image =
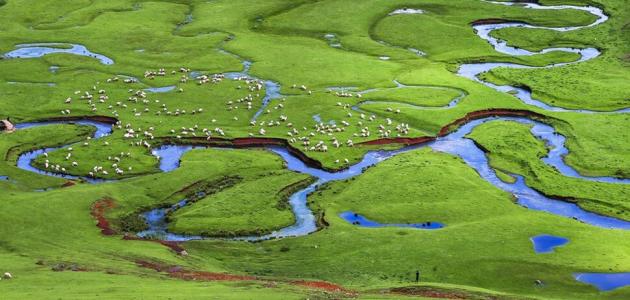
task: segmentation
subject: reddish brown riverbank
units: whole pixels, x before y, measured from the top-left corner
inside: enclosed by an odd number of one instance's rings
[[[187,270],[180,266],[166,265],[154,262],[140,260],[135,263],[141,267],[146,268],[165,273],[170,277],[186,280],[199,281],[257,281],[263,283],[271,283],[278,282],[287,283],[292,285],[315,289],[335,293],[341,293],[347,296],[357,296],[356,292],[345,288],[336,284],[324,281],[294,280],[278,279],[274,280],[250,275],[241,275],[225,273],[198,271]]]

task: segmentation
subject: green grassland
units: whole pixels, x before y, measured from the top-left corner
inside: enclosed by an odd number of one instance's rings
[[[558,122],[554,124],[559,132],[567,137],[566,146],[570,151],[564,160],[582,174],[589,176],[614,176],[628,179],[628,172],[630,168],[628,164],[628,156],[630,152],[630,146],[626,142],[630,137],[626,129],[630,122],[630,118],[627,114],[611,115],[573,115],[565,119],[568,122]]]
[[[117,274],[101,272],[75,272],[71,271],[53,272],[49,267],[37,265],[30,259],[7,253],[3,253],[0,262],[4,268],[10,268],[20,275],[13,280],[4,280],[2,289],[3,297],[8,299],[21,298],[44,299],[54,298],[67,299],[101,299],[144,298],[151,294],[154,299],[300,299],[307,297],[317,297],[326,296],[316,293],[306,293],[286,285],[279,284],[277,288],[271,289],[256,283],[210,283],[164,279],[152,274],[141,276],[137,274]],[[67,290],[69,286],[73,287],[71,291]]]
[[[551,46],[558,47],[594,47],[604,52],[600,58],[580,64],[551,69],[525,70],[517,70],[497,69],[489,73],[486,78],[498,83],[507,83],[527,86],[533,90],[533,97],[554,105],[573,109],[582,108],[605,111],[614,110],[627,107],[630,102],[630,92],[625,87],[629,79],[627,69],[629,63],[628,56],[630,52],[630,32],[628,22],[630,12],[625,4],[614,1],[599,1],[604,5],[606,13],[610,16],[610,20],[598,26],[576,31],[562,33],[549,30],[509,28],[493,32],[496,37],[508,41],[508,44],[534,51]]]
[[[44,128],[36,128],[23,130],[10,135],[5,134],[0,135],[1,145],[0,150],[5,161],[0,168],[0,173],[10,178],[10,182],[0,182],[3,186],[3,190],[8,189],[40,189],[63,184],[64,180],[52,177],[39,176],[33,173],[21,170],[15,167],[19,154],[44,147],[51,147],[63,145],[80,140],[91,134],[93,130],[91,127],[83,126],[80,127],[68,125],[51,125]]]
[[[576,10],[533,10],[472,0],[374,0],[366,1],[338,0],[214,0],[104,1],[0,0],[0,55],[15,49],[17,44],[51,42],[81,45],[116,62],[106,66],[94,58],[55,53],[34,59],[0,59],[0,118],[19,123],[61,117],[107,116],[119,120],[110,137],[89,140],[94,128],[74,124],[52,125],[0,133],[0,176],[9,176],[0,182],[0,273],[12,272],[13,280],[0,280],[0,299],[138,299],[336,299],[340,298],[379,299],[419,298],[442,293],[474,299],[628,299],[630,286],[604,293],[573,279],[573,272],[629,272],[630,232],[609,230],[515,205],[513,196],[489,184],[457,157],[422,148],[392,158],[349,180],[327,183],[307,198],[310,208],[321,218],[319,231],[306,236],[253,243],[228,240],[223,237],[270,233],[296,221],[287,201],[290,194],[314,179],[286,169],[280,157],[265,149],[196,149],[183,156],[180,168],[163,174],[151,150],[165,143],[179,143],[211,136],[215,138],[281,138],[330,169],[343,169],[378,147],[356,145],[381,138],[380,128],[393,131],[391,137],[432,137],[444,126],[471,112],[496,108],[527,110],[548,116],[547,121],[568,138],[566,163],[587,176],[630,177],[629,114],[587,114],[547,111],[526,105],[517,98],[456,75],[458,64],[470,62],[509,62],[537,66],[578,60],[577,54],[556,51],[534,56],[511,56],[499,53],[474,33],[471,22],[497,18],[544,26],[581,26],[595,21],[592,15]],[[482,76],[486,80],[529,87],[541,100],[560,107],[609,111],[628,107],[628,7],[623,0],[552,0],[543,4],[594,4],[604,8],[611,20],[596,27],[567,32],[512,28],[491,33],[515,46],[533,50],[559,46],[597,47],[603,56],[587,62],[549,69],[497,69]],[[486,149],[492,166],[503,181],[515,180],[508,174],[522,174],[529,185],[543,193],[575,201],[586,210],[630,220],[627,185],[607,184],[565,177],[539,160],[549,151],[523,124],[495,120],[476,128],[469,137]],[[193,202],[168,215],[170,231],[216,237],[182,243],[188,255],[179,255],[161,243],[122,239],[146,227],[140,214],[151,209],[173,205],[186,197]],[[30,173],[15,167],[19,154],[39,148],[70,146],[34,160],[34,166],[43,167],[46,159],[65,168],[68,174],[85,176],[97,165],[108,171],[95,176],[115,181],[93,184]],[[282,96],[271,101],[253,126],[250,122],[268,91],[252,82],[230,80],[201,84],[181,67],[202,75],[242,71],[244,60],[251,61],[250,76],[279,83]],[[141,260],[188,270],[258,276],[257,280],[233,281],[182,280],[138,265]],[[444,229],[365,228],[349,224],[337,215],[350,210],[382,223],[442,222]],[[534,254],[530,237],[547,233],[569,238],[571,242],[549,254]],[[116,205],[104,213],[115,234],[104,236],[91,213],[96,200],[112,199]],[[294,280],[326,280],[357,293],[332,292],[296,284]],[[302,145],[301,136],[308,136],[313,144],[338,140],[343,145],[321,153]],[[392,10],[405,7],[422,9],[424,14],[388,15]],[[142,94],[145,88],[175,86],[171,92]],[[400,286],[423,291],[405,297],[393,291]],[[347,87],[352,97],[339,97],[330,87]],[[332,47],[325,35],[333,34],[340,47]],[[165,76],[142,75],[164,67]],[[409,133],[397,133],[396,126],[409,125]],[[87,92],[95,96],[91,104],[80,96]],[[421,283],[414,283],[415,270],[422,271]],[[456,107],[442,108],[461,95]],[[414,48],[427,53],[421,57],[407,48]],[[115,175],[114,163],[126,171]],[[395,80],[409,87],[398,89]],[[131,76],[138,82],[124,83]],[[371,135],[359,136],[365,128]]]
[[[441,87],[425,86],[413,86],[395,89],[375,90],[361,95],[367,99],[375,101],[387,101],[404,103],[426,107],[436,106],[437,107],[444,106],[453,100],[461,96],[465,96],[465,92],[454,89]]]
[[[3,244],[3,251],[22,255],[23,259],[6,265],[28,267],[27,261],[41,273],[61,262],[73,263],[97,273],[81,280],[119,275],[97,275],[103,272],[130,274],[146,274],[144,284],[149,285],[157,274],[134,267],[133,260],[146,258],[211,271],[243,271],[265,277],[290,277],[326,279],[359,289],[371,289],[410,284],[413,270],[423,270],[423,281],[475,286],[523,295],[546,297],[593,297],[592,288],[576,283],[569,279],[570,273],[585,270],[625,270],[627,259],[623,244],[625,232],[599,229],[567,219],[524,209],[514,205],[509,195],[494,188],[480,178],[459,160],[444,154],[423,150],[396,157],[372,169],[357,179],[333,184],[312,197],[313,207],[324,210],[331,227],[313,235],[258,244],[218,241],[192,242],[185,244],[190,256],[181,259],[157,244],[100,236],[88,211],[93,202],[101,196],[112,197],[119,204],[110,217],[115,220],[116,211],[127,211],[159,201],[159,195],[169,195],[199,179],[218,178],[221,168],[207,168],[207,163],[218,154],[211,151],[196,151],[185,156],[182,168],[176,172],[186,172],[189,176],[152,175],[112,185],[89,186],[85,185],[49,192],[46,198],[34,199],[32,194],[8,195],[3,202],[2,218],[8,226],[3,227],[3,236],[21,236]],[[357,228],[338,218],[336,214],[347,210],[354,210],[376,220],[384,222],[414,222],[432,220],[444,222],[448,227],[437,231],[389,228],[379,229]],[[541,233],[555,234],[571,238],[571,244],[549,255],[534,255],[528,237]],[[536,288],[532,282],[540,278],[549,284],[546,289]],[[146,186],[148,181],[153,183],[151,190],[132,188]],[[607,295],[623,297],[623,289]],[[475,271],[471,273],[467,265],[476,265]],[[46,267],[34,265],[41,259]],[[115,283],[125,278],[110,278]],[[413,178],[409,173],[424,175]],[[222,154],[239,151],[217,151]],[[456,176],[462,180],[447,180]],[[49,220],[45,225],[39,220]],[[374,257],[367,261],[363,257]]]
[[[535,138],[529,131],[529,126],[513,122],[504,122],[494,121],[479,126],[469,136],[489,152],[490,165],[513,174],[519,174],[524,176],[529,185],[547,195],[566,197],[591,210],[625,219],[630,218],[628,210],[627,196],[630,191],[627,185],[593,182],[564,176],[540,160],[548,153],[544,142]]]
[[[247,180],[233,188],[205,197],[192,206],[187,206],[171,215],[172,221],[170,228],[172,232],[209,236],[230,236],[261,235],[294,224],[295,220],[288,203],[288,197],[290,193],[309,183],[308,176],[291,172],[273,173],[270,169],[269,173],[264,173],[261,177]],[[244,174],[250,176],[252,172],[248,172]]]

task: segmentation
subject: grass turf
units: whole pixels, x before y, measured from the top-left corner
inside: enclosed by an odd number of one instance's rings
[[[457,158],[427,150],[414,151],[382,163],[355,179],[329,184],[308,199],[312,208],[324,215],[330,226],[309,236],[253,244],[216,240],[185,243],[189,256],[183,257],[156,243],[122,240],[120,235],[103,237],[89,213],[95,200],[112,197],[117,205],[106,215],[118,233],[135,228],[139,212],[179,201],[185,187],[237,175],[243,180],[171,215],[173,230],[220,235],[271,231],[293,222],[281,191],[307,177],[284,170],[278,157],[260,150],[196,150],[183,157],[182,168],[170,173],[157,173],[157,161],[146,147],[129,145],[142,139],[157,147],[163,137],[202,135],[201,129],[223,128],[227,137],[263,136],[249,122],[267,90],[251,92],[245,82],[228,80],[210,85],[178,82],[184,73],[169,74],[183,66],[205,74],[242,70],[241,59],[253,61],[251,74],[280,83],[285,97],[272,101],[259,121],[288,121],[267,128],[266,137],[288,138],[289,122],[304,135],[314,134],[313,141],[364,141],[378,138],[378,125],[409,123],[409,136],[434,136],[442,126],[472,111],[494,108],[528,109],[558,118],[553,124],[567,139],[568,163],[584,174],[628,177],[626,116],[546,112],[522,104],[519,100],[453,74],[457,63],[475,61],[504,61],[536,66],[575,60],[576,55],[557,52],[523,58],[499,54],[474,34],[469,24],[477,19],[502,18],[546,26],[571,26],[592,23],[593,16],[572,10],[536,11],[475,1],[367,1],[360,6],[349,0],[303,1],[118,1],[96,2],[78,0],[64,2],[11,0],[0,6],[0,53],[8,52],[20,43],[47,42],[77,43],[115,60],[114,65],[103,65],[93,58],[54,53],[37,59],[0,59],[0,117],[20,122],[60,116],[60,110],[71,109],[70,116],[93,115],[115,116],[122,122],[111,137],[83,145],[91,128],[69,125],[49,126],[0,135],[0,150],[5,156],[0,172],[10,180],[0,182],[0,271],[11,271],[16,279],[0,281],[0,289],[6,298],[132,298],[137,297],[192,298],[211,293],[218,298],[336,298],[342,296],[281,283],[275,287],[260,282],[204,283],[167,279],[165,275],[135,266],[142,259],[197,270],[256,275],[280,281],[296,279],[329,280],[359,291],[359,298],[400,298],[380,291],[413,284],[414,271],[422,270],[422,285],[434,290],[461,291],[468,297],[520,297],[578,299],[627,299],[628,287],[605,293],[573,280],[572,272],[627,272],[627,232],[604,230],[516,206],[510,196],[489,185]],[[556,34],[545,30],[506,29],[492,33],[512,44],[533,50],[553,46],[595,46],[605,51],[600,59],[557,69],[497,70],[487,75],[488,79],[529,86],[543,100],[563,107],[611,110],[627,106],[623,86],[627,73],[624,1],[598,0],[612,19],[594,28]],[[493,167],[525,175],[532,186],[555,195],[578,198],[584,208],[627,218],[626,188],[562,178],[538,159],[546,150],[524,127],[506,122],[493,122],[480,127],[472,136],[490,150]],[[65,180],[32,174],[15,168],[16,155],[23,150],[75,143],[73,157],[80,165],[72,169],[64,151],[50,153],[50,160],[68,167],[69,173],[84,175],[95,165],[112,166],[107,157],[130,152],[122,167],[133,167],[124,176],[98,175],[125,180],[99,185],[80,184],[60,189]],[[336,216],[349,209],[384,223],[439,221],[448,226],[438,232],[395,228],[368,229],[350,225]],[[342,147],[324,152],[305,152],[328,167],[339,168],[359,160],[369,147]],[[543,233],[565,236],[572,242],[548,255],[534,255],[529,237]],[[380,89],[360,97],[341,98],[326,90],[330,85]],[[332,134],[316,132],[314,114],[324,121],[349,122],[346,130]],[[74,91],[96,93],[104,88],[109,99],[92,110]],[[147,95],[148,102],[130,100],[139,89],[175,85],[173,92]],[[392,9],[417,6],[426,14],[387,16]],[[60,263],[75,264],[89,272],[51,272]],[[371,123],[349,108],[367,99],[377,101],[360,105],[363,114],[376,116]],[[394,89],[394,80],[413,86],[442,86],[450,90],[420,88]],[[251,93],[252,109],[228,107]],[[453,108],[436,110],[461,92],[466,96]],[[107,82],[108,77],[136,76],[138,83]],[[143,77],[143,72],[165,67],[169,76]],[[122,138],[127,124],[142,136],[129,139]],[[331,47],[324,35],[334,33],[340,48]],[[366,125],[372,133],[369,137],[354,137]],[[409,46],[428,53],[423,58],[408,50]],[[178,116],[165,115],[162,104],[171,112],[186,110]],[[541,289],[533,284],[537,278],[546,283]],[[142,132],[147,131],[158,138],[152,140]],[[43,194],[33,190],[56,188]],[[62,103],[73,96],[72,104]],[[409,107],[410,103],[428,108]]]

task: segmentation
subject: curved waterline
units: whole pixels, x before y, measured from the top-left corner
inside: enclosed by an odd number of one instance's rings
[[[539,138],[544,139],[555,147],[544,161],[558,169],[562,174],[589,180],[620,183],[627,183],[628,179],[621,179],[606,177],[591,178],[582,176],[564,163],[562,158],[568,151],[564,146],[564,138],[554,136],[555,130],[550,126],[524,118],[490,117],[467,123],[454,132],[428,144],[432,149],[459,156],[483,178],[499,188],[511,193],[517,198],[520,205],[536,210],[540,210],[576,219],[599,227],[630,229],[630,222],[625,221],[588,212],[573,204],[549,198],[527,186],[521,176],[517,176],[516,183],[506,183],[498,179],[494,171],[490,166],[484,153],[470,140],[464,137],[475,127],[489,120],[510,120],[533,124],[532,132]],[[341,172],[330,172],[310,167],[284,148],[270,146],[269,149],[282,157],[290,169],[316,177],[317,181],[308,187],[299,191],[290,197],[290,203],[297,220],[296,224],[265,236],[241,237],[235,239],[250,240],[259,240],[309,234],[317,229],[314,216],[306,204],[307,195],[316,190],[319,185],[332,181],[346,179],[361,174],[365,169],[395,155],[416,149],[428,145],[420,144],[392,151],[372,151],[367,153],[362,161]],[[564,111],[565,109],[550,106],[531,98],[531,92],[511,86],[498,86],[479,80],[477,75],[497,67],[530,68],[517,64],[491,63],[467,64],[461,66],[458,74],[483,83],[502,92],[518,90],[517,97],[527,103],[552,111]],[[165,171],[178,167],[181,155],[193,149],[193,146],[165,146],[161,151],[168,151],[169,147],[178,147],[172,154],[162,155],[161,168]],[[254,120],[263,112],[269,101],[279,97],[279,84],[269,81],[265,81],[267,92],[260,109],[254,116]],[[581,54],[579,62],[588,60],[598,56],[601,52],[592,48],[585,49],[563,49]],[[243,72],[226,73],[226,77],[234,79],[245,77],[256,79],[249,76],[250,62],[243,60]],[[18,166],[30,171],[44,172],[33,167],[29,163],[37,156],[35,152],[32,156],[19,157],[23,160]],[[515,48],[503,47],[498,40],[489,39],[489,43],[495,43],[497,48],[514,55],[526,55]],[[203,237],[172,236],[176,240],[197,239]],[[516,25],[512,23],[497,24],[492,30]],[[479,37],[490,36],[486,26]],[[583,27],[565,27],[557,30],[575,30]],[[60,174],[43,172],[44,174],[54,176],[65,176]],[[606,21],[603,17],[590,26]],[[448,108],[456,105],[458,100],[450,102]],[[551,65],[546,67],[566,65],[567,63]],[[583,109],[579,112],[591,112]],[[170,234],[164,229],[165,234]],[[399,88],[404,86],[397,84]]]
[[[393,81],[397,87],[391,88],[377,88],[360,91],[355,92],[366,99],[352,106],[351,109],[358,111],[362,111],[360,106],[367,104],[391,104],[395,105],[404,106],[413,109],[432,110],[449,109],[454,107],[469,94],[466,91],[458,88],[445,86],[427,85],[407,85],[395,80]],[[441,106],[425,106],[402,101],[393,101],[371,100],[369,98],[369,93],[391,89],[426,89],[446,90],[455,91],[460,93],[445,105]],[[352,87],[336,87],[342,91],[353,89]],[[327,90],[333,90],[332,87]]]
[[[101,54],[94,53],[88,50],[85,46],[77,44],[57,43],[36,43],[32,44],[20,44],[16,46],[17,49],[4,54],[3,57],[10,59],[23,58],[38,58],[49,54],[58,53],[64,53],[95,58],[100,61],[101,64],[110,65],[115,64],[112,59]],[[71,46],[65,48],[63,46]]]
[[[220,47],[219,52],[229,55],[241,61],[243,68],[243,70],[239,72],[229,72],[224,74],[226,78],[235,80],[245,78],[259,81],[263,83],[265,87],[265,95],[262,100],[261,106],[255,113],[250,121],[256,121],[260,115],[264,112],[268,105],[272,100],[281,98],[282,94],[280,93],[281,87],[279,83],[269,80],[264,80],[251,76],[250,71],[252,62],[247,60],[236,54],[228,51]]]
[[[472,121],[453,132],[432,142],[409,146],[395,150],[378,150],[368,152],[360,162],[340,172],[330,172],[311,167],[282,147],[266,147],[271,151],[281,156],[290,170],[310,175],[317,178],[316,182],[304,189],[297,192],[290,197],[290,203],[297,222],[291,226],[263,236],[237,237],[233,239],[253,241],[298,236],[309,234],[317,230],[316,221],[314,214],[307,205],[307,196],[316,190],[318,186],[330,182],[348,179],[360,175],[368,168],[397,155],[428,146],[437,151],[449,153],[460,157],[484,179],[497,187],[514,195],[517,199],[518,204],[533,210],[543,211],[570,218],[599,227],[614,229],[630,229],[630,222],[589,212],[572,203],[566,202],[548,197],[527,186],[523,178],[515,175],[518,180],[514,183],[507,183],[500,180],[490,165],[485,153],[471,140],[465,137],[475,128],[488,121],[499,120],[514,121],[537,126],[548,126],[548,125],[524,118],[512,117],[490,117]],[[178,241],[196,239],[203,239],[209,237],[180,235],[171,233],[163,228],[152,228],[141,234],[171,238]],[[158,152],[163,157],[165,153],[170,151],[177,156],[169,158],[170,162],[179,161],[182,155],[195,148],[193,146],[176,146],[163,146]],[[178,164],[169,163],[164,171],[172,171]],[[178,149],[173,152],[172,147]]]
[[[572,31],[596,26],[605,22],[610,18],[600,8],[592,6],[555,5],[545,6],[534,3],[497,2],[497,1],[484,1],[484,2],[509,6],[517,6],[530,9],[541,10],[564,10],[569,9],[583,11],[587,12],[597,17],[595,21],[587,25],[567,27],[549,27],[532,25],[521,22],[504,22],[493,24],[479,24],[474,26],[476,33],[483,39],[492,44],[496,51],[506,54],[518,56],[526,56],[547,53],[553,51],[571,51],[566,48],[562,47],[556,48],[548,48],[541,51],[535,52],[530,51],[516,47],[508,46],[506,41],[500,40],[492,37],[490,33],[495,30],[514,27],[533,29],[542,29],[563,32]]]
[[[393,156],[427,146],[437,151],[449,153],[460,157],[483,178],[497,187],[514,195],[522,206],[576,219],[589,224],[606,228],[630,229],[630,222],[585,211],[575,204],[549,198],[526,185],[522,177],[518,175],[515,183],[506,183],[498,179],[494,171],[490,166],[484,152],[464,136],[477,126],[491,120],[507,120],[533,124],[532,133],[555,147],[544,161],[558,169],[562,174],[588,180],[619,183],[628,183],[629,179],[621,179],[606,177],[591,178],[580,175],[564,163],[562,158],[568,151],[564,146],[564,138],[557,137],[552,127],[542,123],[519,117],[486,117],[465,124],[455,131],[428,143],[420,144],[389,151],[381,150],[368,152],[359,163],[339,172],[330,172],[309,166],[286,148],[275,146],[265,147],[282,157],[290,170],[307,174],[317,178],[316,182],[292,195],[289,200],[297,221],[295,224],[265,236],[237,237],[236,240],[260,240],[305,235],[317,230],[315,217],[306,204],[307,195],[316,190],[320,185],[328,182],[347,179],[362,174],[367,167],[373,166]],[[197,147],[182,145],[164,146],[154,152],[161,157],[160,164],[161,170],[166,172],[178,168],[181,155]],[[69,178],[74,178],[63,174],[46,172],[33,167],[30,162],[38,156],[37,151],[20,155],[18,167],[45,175]],[[502,64],[468,64],[461,67],[460,71],[476,80],[480,69],[488,69]],[[264,81],[268,91],[261,109],[255,114],[254,119],[262,112],[270,100],[279,97],[279,85],[270,81]],[[77,124],[97,126],[97,138],[111,133],[111,125],[92,121],[76,121]],[[227,78],[236,79],[242,77],[255,78],[249,77],[250,62],[243,60],[243,72],[225,73]],[[599,55],[599,51],[592,49],[575,50],[582,55],[581,61],[588,60]],[[163,228],[163,233],[175,240],[199,239],[204,237],[182,236],[172,235]],[[18,128],[25,128],[63,122],[49,122],[45,123],[18,124]],[[75,177],[95,183],[100,181],[87,178]],[[516,67],[526,67],[521,65],[512,64]],[[398,87],[405,87],[398,83]],[[59,148],[48,148],[52,150]]]
[[[369,151],[360,162],[338,172],[332,172],[310,166],[285,147],[277,146],[269,146],[263,147],[281,156],[289,170],[310,175],[316,178],[316,182],[290,196],[289,202],[296,219],[295,224],[263,236],[249,236],[232,238],[236,240],[254,241],[307,235],[317,230],[316,218],[307,204],[307,196],[324,183],[348,179],[364,173],[368,168],[394,156],[428,146],[436,151],[448,153],[460,157],[467,165],[476,170],[481,177],[495,186],[514,195],[518,204],[533,210],[543,211],[570,218],[599,227],[614,229],[630,229],[630,222],[586,211],[577,205],[548,197],[527,186],[522,176],[514,175],[517,179],[515,183],[507,183],[499,179],[490,165],[485,153],[471,140],[465,137],[476,127],[486,122],[496,120],[512,121],[533,125],[532,134],[559,148],[564,148],[559,143],[565,140],[555,137],[556,133],[548,129],[554,129],[543,123],[522,117],[487,117],[468,122],[452,132],[430,142],[413,145],[394,150],[379,150]],[[182,156],[192,150],[204,147],[190,145],[164,145],[152,153],[160,158],[160,169],[164,172],[169,172],[178,168]],[[83,179],[92,183],[98,183],[103,180],[72,176],[40,170],[32,166],[31,161],[46,150],[38,150],[20,155],[18,162],[19,168],[45,175],[73,179]],[[207,237],[172,234],[166,230],[167,226],[163,226],[164,220],[156,220],[152,223],[157,225],[140,234],[144,236],[160,236],[167,240],[177,241],[203,239]],[[97,126],[96,139],[111,133],[111,124],[93,121],[77,121],[76,124]],[[577,177],[588,180],[621,183],[628,183],[629,179],[605,178],[590,178],[576,174]],[[27,128],[58,123],[69,123],[65,121],[53,122],[18,124],[16,128]],[[550,154],[546,162],[551,165],[563,164],[562,155]],[[160,210],[165,215],[164,209],[156,209],[145,214],[160,215]],[[185,199],[183,204],[170,209],[174,210],[186,204]],[[59,148],[47,148],[52,150],[71,146],[67,145]]]
[[[339,214],[340,218],[353,225],[370,228],[394,227],[405,228],[410,228],[430,230],[440,229],[446,226],[442,223],[436,222],[431,222],[431,221],[420,223],[409,223],[411,224],[403,223],[389,223],[385,224],[374,221],[369,219],[362,215],[355,213],[351,211],[346,211]]]
[[[38,157],[49,152],[70,147],[73,144],[70,144],[61,146],[44,148],[22,153],[18,156],[17,163],[17,168],[42,175],[50,176],[74,180],[83,180],[92,183],[99,183],[107,180],[82,176],[76,176],[62,173],[56,170],[41,170],[33,165],[33,161]],[[49,125],[68,124],[74,124],[94,127],[96,129],[91,139],[97,139],[108,136],[112,133],[112,124],[108,123],[90,120],[77,120],[75,121],[54,121],[38,122],[22,123],[15,125],[15,128],[19,130]]]
[[[529,238],[532,242],[535,253],[540,254],[553,253],[556,248],[564,246],[569,243],[569,239],[562,237],[544,234],[539,235]]]
[[[625,273],[578,273],[574,274],[574,278],[578,281],[589,284],[595,286],[598,290],[603,291],[609,291],[617,289],[626,286],[630,285],[630,271]]]
[[[526,104],[531,105],[549,111],[563,112],[596,113],[597,111],[582,109],[569,109],[548,104],[538,99],[533,98],[531,90],[508,85],[497,85],[480,79],[479,75],[497,68],[536,69],[559,67],[571,64],[575,64],[593,59],[600,56],[601,52],[597,49],[593,48],[587,48],[581,49],[575,48],[557,47],[547,48],[537,52],[534,52],[515,47],[509,46],[506,41],[500,40],[491,36],[491,32],[499,29],[517,27],[521,28],[542,29],[566,32],[595,26],[605,22],[609,19],[601,8],[590,6],[576,6],[568,5],[546,6],[530,3],[499,2],[485,1],[489,3],[512,6],[517,4],[521,7],[531,9],[554,10],[572,9],[588,12],[598,17],[597,20],[590,24],[582,26],[564,27],[550,27],[536,26],[523,23],[506,21],[492,24],[474,24],[473,28],[478,36],[492,45],[497,52],[514,56],[528,56],[548,53],[554,51],[561,51],[579,54],[581,59],[573,62],[552,64],[540,67],[535,67],[512,63],[473,63],[460,65],[457,75],[476,81],[500,92],[508,93],[509,92]],[[624,108],[610,113],[625,113],[630,112],[630,108]]]

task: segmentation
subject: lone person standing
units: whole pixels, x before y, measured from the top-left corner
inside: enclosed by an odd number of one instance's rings
[[[418,269],[416,272],[416,280],[415,280],[417,284],[419,282],[420,278],[420,273]]]

